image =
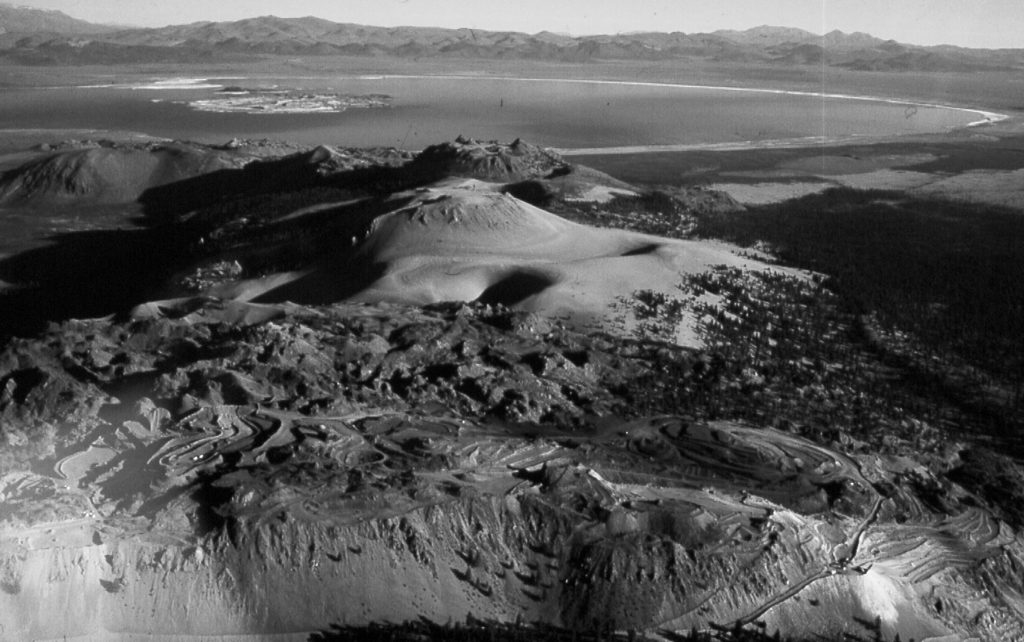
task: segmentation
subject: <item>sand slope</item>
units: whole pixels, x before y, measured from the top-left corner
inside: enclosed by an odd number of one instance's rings
[[[424,304],[445,301],[481,301],[566,319],[577,327],[630,327],[632,318],[622,301],[637,291],[647,289],[674,295],[684,275],[702,272],[715,265],[768,269],[765,264],[736,255],[729,246],[664,238],[620,230],[595,228],[571,222],[505,194],[484,190],[478,182],[469,182],[419,190],[407,204],[378,218],[358,247],[354,261],[343,264],[326,264],[298,275],[282,286],[280,276],[227,292],[237,298],[259,298],[264,301],[323,302],[342,299],[355,302],[389,302]],[[354,262],[374,275],[353,294],[349,277]],[[686,331],[684,343],[696,343],[693,333]]]

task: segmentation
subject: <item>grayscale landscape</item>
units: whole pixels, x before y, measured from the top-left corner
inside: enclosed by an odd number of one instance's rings
[[[31,8],[0,3],[0,640],[154,641],[326,640],[1005,641],[1024,635],[1024,48],[909,43],[856,31],[812,32],[789,25],[687,31],[663,17],[664,30],[568,36],[556,20],[534,32],[471,28],[470,16],[437,13],[437,26],[370,26],[311,16],[191,21],[197,3],[183,2],[181,24],[131,27],[45,9],[65,1],[34,0]],[[990,0],[1008,25],[1024,22],[1024,9]],[[642,13],[661,0],[643,0],[619,11]]]

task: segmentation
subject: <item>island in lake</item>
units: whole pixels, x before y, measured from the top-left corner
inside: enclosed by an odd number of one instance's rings
[[[277,89],[248,89],[240,87],[226,87],[218,93],[223,96],[191,101],[187,103],[193,110],[222,113],[277,114],[294,114],[332,112],[337,113],[352,109],[388,108],[392,100],[390,96],[382,94],[350,95],[331,93],[310,93],[297,90]]]

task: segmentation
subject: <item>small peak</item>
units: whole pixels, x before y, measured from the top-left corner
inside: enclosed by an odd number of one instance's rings
[[[319,145],[309,152],[308,161],[313,164],[323,163],[329,161],[337,155],[335,151],[329,147],[324,145]]]

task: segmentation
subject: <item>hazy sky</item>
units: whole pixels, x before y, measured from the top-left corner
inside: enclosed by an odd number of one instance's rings
[[[13,0],[12,4],[60,10],[72,16],[96,22],[150,26],[160,26],[207,20],[220,21],[265,15],[288,17],[315,15],[329,20],[386,26],[405,25],[456,27],[534,32],[545,30],[575,34],[616,33],[642,30],[696,32],[720,29],[743,29],[764,24],[798,27],[820,34],[834,29],[865,32],[914,44],[956,44],[964,46],[1024,48],[1024,0]]]

